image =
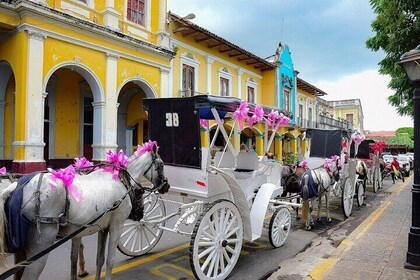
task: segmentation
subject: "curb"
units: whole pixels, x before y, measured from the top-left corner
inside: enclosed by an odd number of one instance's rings
[[[323,279],[324,275],[328,272],[341,260],[343,253],[350,250],[354,245],[366,232],[382,214],[395,198],[408,184],[411,180],[406,180],[402,185],[398,186],[386,200],[373,212],[345,239],[341,243],[327,259],[323,259],[313,270],[311,270],[305,280],[319,279]],[[409,178],[411,179],[412,175]]]

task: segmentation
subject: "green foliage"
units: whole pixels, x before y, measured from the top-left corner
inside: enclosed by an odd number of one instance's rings
[[[297,160],[298,159],[296,154],[294,153],[289,153],[284,157],[283,158],[283,163],[286,164],[292,165],[296,164]]]
[[[420,0],[370,0],[370,3],[377,16],[375,20],[371,23],[372,30],[377,34],[372,37],[367,39],[366,44],[367,48],[376,51],[383,50],[387,56],[379,63],[380,68],[379,73],[392,77],[388,87],[396,92],[388,98],[389,103],[396,108],[398,114],[413,116],[413,104],[412,97],[414,88],[409,82],[402,67],[398,64],[402,55],[407,52],[415,48],[419,44],[420,32]]]
[[[408,133],[399,133],[401,134],[397,134],[396,136],[389,139],[387,140],[388,144],[406,145],[409,149],[413,149],[414,147],[414,142],[410,137]]]
[[[407,133],[412,141],[413,139],[414,141],[414,128],[412,127],[402,127],[400,128],[399,128],[395,131],[397,135],[403,133]]]

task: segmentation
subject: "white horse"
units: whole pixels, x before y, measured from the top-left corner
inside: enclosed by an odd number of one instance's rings
[[[21,212],[31,222],[28,234],[27,244],[23,250],[27,258],[31,257],[53,245],[58,235],[65,237],[106,212],[94,225],[89,226],[72,240],[71,265],[71,280],[77,279],[77,259],[81,238],[98,232],[98,239],[96,279],[100,279],[100,274],[105,258],[106,239],[109,233],[106,273],[106,279],[111,279],[111,272],[114,264],[117,245],[124,224],[132,209],[132,204],[127,194],[131,192],[136,193],[137,182],[144,176],[153,183],[156,189],[168,191],[169,185],[163,173],[163,161],[159,158],[155,145],[153,150],[138,157],[133,155],[128,159],[127,170],[130,177],[131,186],[126,186],[119,180],[112,180],[113,174],[102,169],[93,172],[87,175],[76,175],[72,184],[84,199],[77,201],[71,196],[67,196],[65,186],[59,181],[56,188],[51,188],[51,174],[45,174],[40,183],[39,211],[36,210],[36,195],[40,174],[35,175],[25,187],[23,191],[23,200]],[[47,262],[48,253],[25,268],[21,279],[38,279]],[[66,195],[68,199],[67,223],[60,225],[56,223],[40,223],[37,228],[36,214],[39,212],[39,217],[50,217],[57,218],[65,213],[66,203]],[[3,191],[0,197],[0,216],[4,218],[4,203],[10,192],[16,188],[17,183],[13,183]],[[0,220],[0,232],[4,229],[4,220]],[[114,211],[109,211],[117,201],[119,205]],[[0,249],[5,246],[3,237],[0,241]]]
[[[305,171],[302,178],[300,182],[302,201],[302,217],[304,221],[307,230],[311,230],[314,224],[311,214],[313,208],[309,205],[313,200],[318,199],[318,209],[317,220],[320,221],[320,213],[322,196],[325,196],[326,200],[327,221],[331,222],[329,210],[329,196],[333,185],[338,181],[340,177],[339,173],[340,167],[338,161],[339,160],[335,160],[332,168],[328,170],[323,167],[319,167],[315,169]]]

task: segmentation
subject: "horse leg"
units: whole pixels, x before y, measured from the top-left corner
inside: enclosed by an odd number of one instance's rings
[[[326,206],[327,218],[327,222],[332,222],[332,219],[330,218],[329,205],[329,193],[328,191],[325,195],[326,201]]]
[[[303,177],[302,196],[302,216],[303,220],[305,223],[306,230],[310,230],[311,228],[309,219],[310,215],[309,198],[309,186],[308,188],[309,175],[305,174]]]
[[[85,270],[85,265],[84,250],[84,246],[82,241],[80,242],[79,255],[79,269],[78,276],[81,277],[86,277],[89,273],[89,272]]]
[[[323,195],[322,195],[318,197],[318,205],[317,218],[316,220],[318,223],[321,222],[320,211],[321,213],[322,199]]]
[[[26,260],[26,254],[24,250],[19,250],[14,253],[14,260],[15,264],[17,264],[21,262]],[[24,269],[23,269],[18,272],[14,274],[14,280],[19,280],[21,279],[23,275]]]
[[[104,251],[105,252],[106,241],[108,233],[108,229],[106,229],[98,232],[98,241],[97,245],[98,245],[97,251],[96,266],[96,275],[95,279],[98,280],[100,279],[101,270],[104,263],[105,257]]]
[[[296,207],[296,220],[299,220],[300,219],[299,212],[299,207]],[[301,199],[299,196],[296,200],[298,205],[299,203],[300,205]]]
[[[73,280],[77,280],[77,264],[79,251],[81,242],[81,238],[80,238],[77,237],[72,239],[71,252],[70,256],[71,262],[71,279]]]
[[[109,233],[108,250],[106,268],[106,280],[111,280],[112,269],[114,265],[115,260],[115,256],[117,248],[118,242],[122,233],[123,224],[119,225],[121,226],[112,226],[110,229]]]
[[[28,233],[28,244],[26,250],[27,257],[29,258],[46,249],[54,244],[59,229],[58,225],[52,224],[40,224],[41,232],[42,233],[38,233],[36,226],[31,226]],[[22,279],[38,279],[44,268],[47,262],[48,254],[47,254],[42,257],[25,268],[23,274]]]

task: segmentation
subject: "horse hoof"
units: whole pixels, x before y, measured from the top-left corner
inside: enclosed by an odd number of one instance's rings
[[[332,219],[331,218],[327,218],[327,220],[330,224],[332,221]]]
[[[309,225],[307,227],[306,225],[306,230],[309,231],[313,228]]]
[[[81,278],[83,278],[89,275],[89,272],[85,271],[80,273],[77,275]]]
[[[297,215],[296,220],[300,220],[300,217],[298,216]]]
[[[322,221],[322,219],[321,218],[317,218],[316,221],[317,223],[321,223]]]

